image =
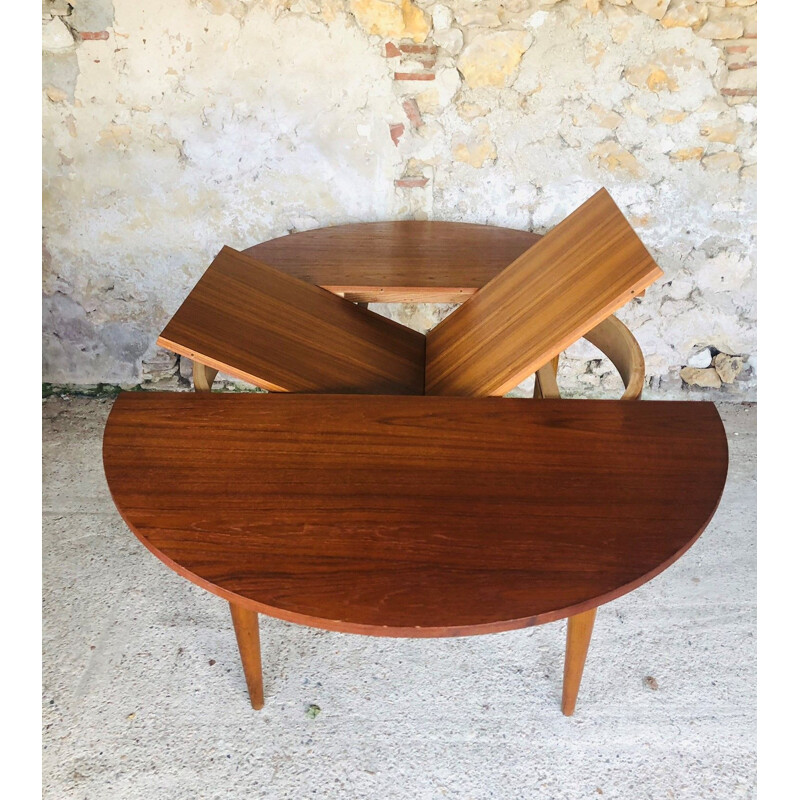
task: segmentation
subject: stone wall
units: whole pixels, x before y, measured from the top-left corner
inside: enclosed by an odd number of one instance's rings
[[[756,3],[752,0],[493,0],[487,2],[384,0],[48,0],[43,5],[44,229],[44,380],[61,385],[97,384],[186,386],[186,364],[153,345],[158,333],[223,243],[239,249],[293,231],[356,221],[420,218],[495,224],[544,232],[605,185],[666,273],[661,281],[618,313],[639,339],[647,361],[647,397],[754,400],[756,375],[755,284]],[[613,396],[621,386],[608,363],[584,342],[567,350],[558,375],[566,394]],[[372,306],[424,331],[450,310],[441,306]],[[531,379],[515,392],[530,393]]]

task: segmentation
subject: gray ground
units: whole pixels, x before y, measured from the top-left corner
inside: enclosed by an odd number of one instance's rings
[[[720,406],[730,440],[732,468],[718,514],[695,547],[653,582],[600,609],[575,717],[563,718],[559,706],[565,622],[502,634],[446,640],[393,640],[325,632],[262,617],[261,630],[267,700],[260,713],[250,709],[226,603],[174,574],[141,546],[116,513],[105,483],[101,462],[102,432],[110,400],[51,398],[44,402],[44,797],[50,800],[269,798],[483,799],[676,798],[751,798],[755,796],[755,406]]]

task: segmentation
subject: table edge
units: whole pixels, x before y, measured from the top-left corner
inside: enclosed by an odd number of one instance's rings
[[[137,539],[159,560],[179,575],[213,594],[247,609],[288,622],[335,632],[394,638],[445,638],[506,632],[553,622],[594,609],[633,591],[662,573],[688,551],[706,529],[716,513],[723,495],[730,464],[727,436],[720,414],[715,404],[711,403],[715,413],[715,421],[724,442],[725,467],[717,497],[705,521],[695,534],[672,555],[647,573],[615,589],[568,606],[539,614],[512,619],[456,626],[399,626],[377,625],[324,618],[263,604],[214,584],[185,568],[154,547],[129,521],[109,488],[109,493],[120,516]],[[105,432],[108,425],[107,420],[103,440],[103,463],[105,476]],[[564,403],[564,399],[535,401],[541,402]],[[610,400],[597,400],[593,402],[626,402]],[[698,401],[659,401],[664,402],[702,402]]]

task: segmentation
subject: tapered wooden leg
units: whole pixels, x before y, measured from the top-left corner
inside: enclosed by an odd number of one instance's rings
[[[596,608],[589,611],[568,618],[567,629],[567,638],[562,695],[562,711],[564,715],[571,716],[574,712],[580,684],[587,655],[596,614]]]
[[[217,370],[195,361],[192,362],[193,370],[193,381],[195,391],[211,391],[211,387],[218,372]]]
[[[557,372],[559,360],[559,355],[556,355],[552,360],[541,367],[535,374],[535,382],[532,397],[535,399],[556,399],[560,398],[560,394],[557,383]]]
[[[262,669],[258,620],[258,614],[237,604],[230,603],[231,613],[249,694],[252,707],[257,710],[261,709],[264,704]]]

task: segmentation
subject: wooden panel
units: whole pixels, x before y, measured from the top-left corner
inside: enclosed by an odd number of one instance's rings
[[[356,301],[369,302],[461,302],[493,278],[542,237],[530,232],[476,224],[409,220],[405,221],[350,224],[292,234],[250,247],[242,252],[296,277]]]
[[[242,254],[225,246],[162,332],[157,344],[201,363],[270,390],[300,392],[423,394],[425,336]]]
[[[679,558],[711,519],[723,488],[727,466],[726,436],[712,403],[420,397],[183,393],[122,393],[116,401],[104,435],[104,462],[109,488],[122,516],[143,543],[174,570],[228,600],[279,618],[335,630],[393,636],[445,636],[500,631],[546,622],[583,612],[635,588]]]
[[[602,189],[427,334],[426,394],[483,396],[504,394],[569,346],[663,274],[606,191]]]

